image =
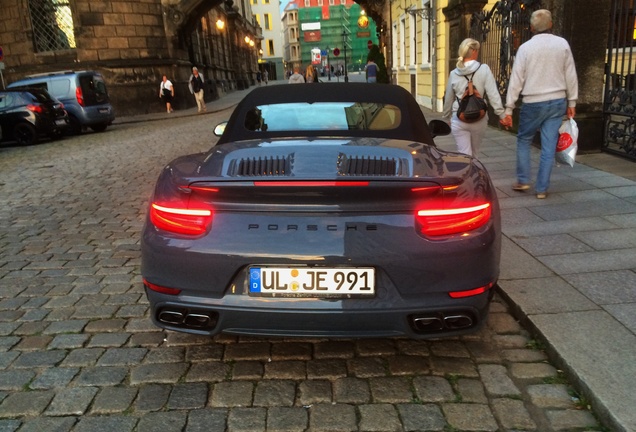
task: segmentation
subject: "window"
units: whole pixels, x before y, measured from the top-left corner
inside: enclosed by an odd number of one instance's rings
[[[305,7],[309,7],[311,6],[311,2],[310,0],[306,0],[304,1]]]
[[[74,33],[74,28],[72,12],[70,6],[69,0],[29,0],[28,4],[33,34],[33,38],[36,52],[46,52],[59,50],[72,49],[76,48]]]
[[[636,45],[636,7],[634,4],[634,0],[623,0],[615,3],[619,3],[616,7],[613,18],[613,34],[610,34],[611,41],[613,48],[629,48]]]
[[[397,106],[379,103],[336,102],[301,103],[284,103],[258,106],[246,113],[245,124],[246,129],[253,131],[268,132],[295,130],[319,131],[384,130],[396,129],[401,124],[401,111]],[[311,115],[305,114],[311,111]]]
[[[406,22],[405,17],[402,17],[400,21],[399,36],[399,65],[403,67],[406,63],[406,39],[405,41]]]
[[[392,43],[392,65],[397,67],[398,63],[398,29],[397,24],[394,24],[392,28],[392,35],[391,39]]]
[[[270,0],[263,0],[263,4],[270,4]]]
[[[274,41],[270,39],[270,40],[267,41],[268,52],[268,56],[273,57],[271,56],[275,56]]]
[[[334,6],[335,4],[335,0],[329,0],[329,4],[330,6]]]
[[[318,0],[318,6],[323,6],[323,0]]]
[[[433,36],[432,32],[433,28],[432,24],[432,16],[427,19],[421,19],[422,27],[422,57],[421,62],[424,64],[431,64],[431,57]],[[430,8],[430,1],[424,1],[422,7],[425,8]]]
[[[408,42],[409,48],[409,64],[414,65],[416,62],[416,19],[415,15],[409,14],[409,38]]]
[[[267,13],[265,14],[264,15],[264,25],[265,25],[264,29],[266,30],[270,30],[272,29],[271,22],[271,15]]]
[[[254,14],[254,18],[255,18],[257,24],[262,27],[261,22],[260,15],[258,14]]]

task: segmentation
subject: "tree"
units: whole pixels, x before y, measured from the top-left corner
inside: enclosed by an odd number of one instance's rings
[[[372,60],[376,63],[378,67],[377,78],[377,83],[389,83],[389,78],[387,70],[385,58],[380,50],[379,45],[373,44],[370,49],[367,57],[367,61]]]

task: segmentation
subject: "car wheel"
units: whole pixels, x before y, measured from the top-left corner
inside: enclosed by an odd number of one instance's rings
[[[90,126],[91,129],[96,132],[102,132],[106,130],[107,126],[106,122],[101,124],[98,124]]]
[[[70,126],[68,129],[68,133],[71,135],[80,135],[82,130],[81,124],[77,118],[70,116],[69,115],[69,120]]]
[[[37,134],[34,126],[29,123],[20,123],[14,126],[13,135],[15,140],[17,141],[19,145],[26,146],[31,145],[35,142],[37,138]]]

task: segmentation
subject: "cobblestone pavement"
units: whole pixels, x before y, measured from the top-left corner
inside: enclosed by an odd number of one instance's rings
[[[148,198],[161,166],[177,155],[206,150],[212,141],[212,126],[230,111],[214,114],[143,123],[118,125],[100,134],[93,133],[25,148],[0,147],[0,421],[0,432],[27,431],[162,431],[514,431],[565,431],[602,430],[593,416],[526,331],[508,314],[507,305],[497,297],[484,330],[468,337],[426,342],[401,339],[359,340],[297,339],[267,339],[221,336],[213,339],[157,330],[150,321],[140,279],[139,235]]]

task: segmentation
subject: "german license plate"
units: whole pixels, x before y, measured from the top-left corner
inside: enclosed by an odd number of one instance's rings
[[[97,111],[102,114],[107,114],[109,113],[109,109],[107,108],[102,108]]]
[[[373,268],[334,268],[312,267],[262,267],[252,266],[249,270],[249,294],[254,296],[309,297],[352,297],[375,296],[375,272]]]

